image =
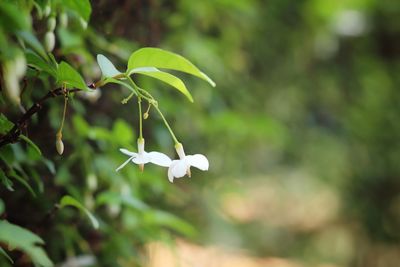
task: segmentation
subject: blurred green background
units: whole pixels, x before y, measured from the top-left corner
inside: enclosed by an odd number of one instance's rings
[[[216,82],[216,88],[189,76],[181,75],[196,101],[192,104],[177,92],[153,80],[135,77],[139,84],[151,91],[189,154],[206,154],[211,164],[208,172],[192,170],[192,178],[183,178],[169,184],[165,170],[148,165],[142,174],[135,165],[129,165],[118,174],[113,170],[126,159],[117,149],[124,146],[135,151],[138,119],[135,101],[122,106],[119,101],[129,93],[112,85],[101,88],[101,97],[75,96],[69,106],[64,133],[65,152],[63,156],[56,155],[54,143],[62,112],[62,99],[52,99],[28,127],[29,137],[41,148],[44,158],[38,157],[30,147],[20,143],[1,148],[2,161],[27,173],[27,180],[37,193],[35,198],[17,181],[13,193],[3,186],[0,190],[6,213],[3,218],[33,231],[44,239],[46,252],[56,264],[91,254],[92,266],[145,266],[144,244],[158,239],[171,243],[178,236],[204,246],[215,245],[229,251],[233,250],[258,259],[277,258],[284,260],[282,265],[262,263],[252,266],[400,266],[400,2],[391,0],[235,0],[172,1],[162,0],[94,0],[88,28],[83,27],[72,11],[57,9],[56,16],[65,11],[69,16],[69,27],[56,27],[55,57],[69,62],[81,72],[89,84],[101,76],[94,56],[100,52],[111,59],[120,70],[124,70],[130,53],[143,46],[155,46],[181,54],[193,62]],[[147,149],[174,155],[173,143],[157,114],[152,111],[144,126]],[[94,230],[83,216],[73,209],[60,210],[51,220],[42,220],[64,193],[80,200],[100,220],[100,230]],[[29,69],[26,76],[31,80],[21,101],[28,107],[54,85],[54,81]],[[42,41],[44,18],[39,18],[36,9],[31,9],[32,29]],[[3,96],[1,111],[13,122],[21,115]],[[12,251],[17,266],[31,266],[19,251]]]

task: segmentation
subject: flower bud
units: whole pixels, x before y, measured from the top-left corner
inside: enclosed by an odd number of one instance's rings
[[[59,131],[56,135],[56,149],[59,155],[62,155],[64,150],[64,145],[62,141],[62,133],[60,132]]]
[[[50,17],[47,22],[47,27],[48,31],[52,32],[53,31],[55,30],[56,25],[56,21],[55,17]]]
[[[59,17],[59,25],[62,27],[66,28],[68,25],[68,15],[64,12],[60,14]]]
[[[18,52],[13,60],[8,60],[3,63],[3,69],[4,89],[7,96],[14,104],[20,104],[20,90],[19,81],[25,74],[27,66],[26,65],[26,60],[22,52]]]
[[[145,119],[145,120],[149,117],[149,113],[147,112],[143,114],[143,119]]]
[[[55,37],[54,32],[50,31],[46,33],[44,38],[45,44],[45,48],[47,52],[51,52],[54,49],[55,45]]]
[[[81,25],[82,29],[86,30],[88,25],[88,22],[82,18],[80,18],[79,21]]]
[[[96,190],[98,185],[97,177],[94,173],[90,173],[87,177],[87,184],[88,188],[92,191]]]
[[[51,12],[51,8],[50,5],[46,5],[44,9],[43,10],[43,14],[46,18],[47,17],[49,16]]]

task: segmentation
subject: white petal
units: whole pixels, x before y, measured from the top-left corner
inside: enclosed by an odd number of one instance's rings
[[[209,166],[209,164],[208,160],[204,155],[200,154],[196,154],[194,155],[190,155],[186,156],[186,159],[188,163],[192,166],[204,171],[208,170]]]
[[[137,156],[137,153],[129,151],[129,150],[122,148],[120,148],[120,150],[123,154],[133,157],[133,156]]]
[[[162,153],[158,152],[151,152],[147,153],[147,154],[150,159],[150,162],[157,165],[165,167],[169,167],[171,165],[172,161],[168,156]]]
[[[133,162],[137,164],[145,164],[150,162],[150,157],[148,157],[147,152],[142,153],[144,154],[140,154],[136,157],[132,159],[132,163]]]
[[[172,175],[177,178],[180,178],[186,175],[187,169],[189,167],[185,160],[178,160],[176,164],[171,168]]]
[[[168,178],[171,183],[173,183],[174,177],[173,172],[172,174],[172,169],[175,168],[175,167],[179,160],[173,160],[168,170]]]
[[[130,162],[132,159],[132,157],[127,160],[116,169],[117,172]]]

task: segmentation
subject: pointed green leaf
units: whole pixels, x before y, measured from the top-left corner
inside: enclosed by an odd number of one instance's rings
[[[84,81],[81,75],[71,66],[67,63],[63,61],[59,64],[57,71],[57,83],[61,85],[66,83],[67,88],[76,88],[84,90],[88,90],[87,86]]]
[[[53,66],[52,64],[47,62],[41,57],[34,52],[30,50],[26,52],[26,54],[27,64],[30,66],[35,67],[33,68],[40,70],[38,71],[43,71],[51,75],[55,78],[57,78],[57,71]]]
[[[0,221],[0,242],[4,242],[6,244],[10,247],[16,248],[20,249],[30,256],[34,264],[45,267],[49,267],[53,266],[53,264],[46,254],[44,250],[39,246],[44,244],[44,241],[38,236],[30,231],[19,226],[8,222],[3,220],[4,221]]]
[[[204,73],[199,70],[198,68],[185,58],[177,54],[164,50],[158,48],[147,47],[138,50],[131,54],[128,63],[128,67],[127,74],[130,74],[132,70],[136,68],[147,67],[151,67],[167,69],[175,70],[187,73],[198,77],[208,82],[214,87],[215,83]]]
[[[61,199],[60,204],[61,208],[68,206],[72,206],[77,208],[86,214],[90,220],[92,224],[95,229],[98,229],[99,225],[99,223],[98,221],[90,211],[86,208],[78,201],[72,197],[68,195],[66,195]]]
[[[26,142],[28,144],[40,155],[42,155],[41,151],[37,145],[31,140],[26,136],[21,134],[19,137],[20,138]]]
[[[104,78],[113,77],[122,74],[122,73],[118,71],[110,60],[103,55],[99,54],[97,56],[97,61],[102,73],[102,74]]]
[[[152,67],[144,67],[142,68],[138,68],[134,69],[129,73],[136,73],[148,76],[162,81],[170,85],[178,90],[188,98],[190,102],[194,102],[192,96],[181,79],[169,73],[161,71],[156,68]]]

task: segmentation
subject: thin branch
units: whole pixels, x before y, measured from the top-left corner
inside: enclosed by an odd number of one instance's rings
[[[12,129],[10,130],[4,135],[0,137],[0,147],[4,146],[4,145],[17,142],[22,131],[26,127],[27,123],[33,115],[43,108],[43,103],[49,99],[59,96],[64,96],[65,92],[62,88],[58,88],[48,92],[48,93],[31,106],[21,117],[14,125]],[[74,88],[72,89],[66,89],[67,93],[72,93],[82,91],[81,89]],[[96,88],[94,84],[87,86],[92,89]]]

